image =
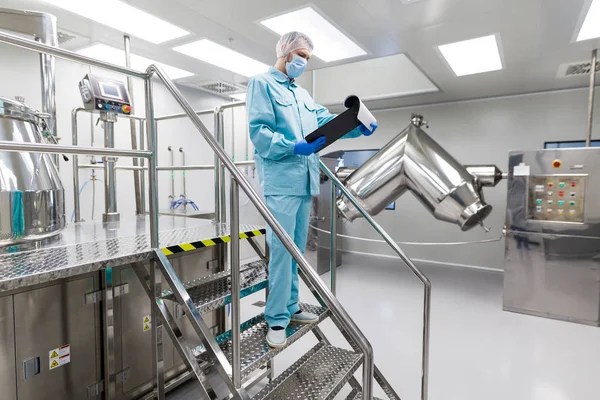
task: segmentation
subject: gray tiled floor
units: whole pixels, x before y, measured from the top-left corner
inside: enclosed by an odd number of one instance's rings
[[[600,329],[586,326],[511,313],[502,311],[502,275],[498,273],[455,269],[444,267],[426,267],[425,271],[433,283],[430,400],[597,400],[600,396]],[[416,278],[392,260],[345,255],[344,264],[338,271],[338,297],[372,343],[375,350],[376,362],[403,399],[419,399],[420,375],[422,288]],[[315,342],[308,334],[305,339],[293,346],[277,358],[276,371],[280,372],[294,361]],[[169,400],[198,398],[194,393],[195,383],[189,383],[170,395]],[[334,344],[344,344],[330,322],[322,327]],[[304,301],[311,302],[309,292],[303,288]]]

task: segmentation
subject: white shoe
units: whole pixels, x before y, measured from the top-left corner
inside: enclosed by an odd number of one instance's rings
[[[318,316],[315,314],[309,312],[303,311],[299,312],[301,313],[293,314],[291,317],[291,322],[293,322],[299,324],[310,324],[314,323],[318,321]]]
[[[286,329],[276,330],[269,328],[268,333],[266,339],[267,344],[272,348],[281,348],[286,346],[287,342]]]

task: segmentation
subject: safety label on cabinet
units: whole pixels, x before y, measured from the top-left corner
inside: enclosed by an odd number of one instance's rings
[[[143,332],[149,331],[151,328],[151,316],[149,315],[147,315],[143,317]]]
[[[70,363],[71,357],[70,349],[70,345],[68,344],[49,351],[49,369],[51,370]]]

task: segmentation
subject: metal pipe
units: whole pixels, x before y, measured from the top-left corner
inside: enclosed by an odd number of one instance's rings
[[[173,167],[169,166],[165,166],[157,167],[157,171],[177,171],[198,170],[214,170],[214,166],[212,165],[189,165],[185,166],[175,166]]]
[[[182,196],[187,199],[187,195],[186,176],[186,170],[182,170],[183,191]],[[179,151],[181,153],[182,161],[182,165],[180,166],[185,167],[186,165],[186,160],[185,153],[182,146],[181,148],[180,146]]]
[[[146,119],[148,138],[148,148],[153,156],[149,158],[149,204],[150,234],[151,248],[157,250],[159,247],[158,224],[158,195],[156,170],[157,160],[156,156],[157,142],[156,124],[154,117],[154,102],[152,81],[149,77],[145,82],[146,113],[147,119]],[[165,400],[165,384],[162,341],[162,326],[160,322],[160,311],[155,301],[152,301],[152,332],[153,372],[155,397],[161,400]],[[151,291],[154,299],[160,297],[161,287],[161,274],[158,263],[154,260],[150,264],[150,281]]]
[[[141,213],[144,214],[146,213],[146,173],[142,172],[140,177],[141,197]],[[145,147],[145,132],[144,125],[145,119],[143,120],[139,120],[139,130],[140,134],[139,137],[140,145],[139,147],[142,151]],[[140,166],[144,169],[149,169],[144,166],[146,160],[140,157]]]
[[[136,151],[121,149],[113,149],[71,146],[57,145],[41,143],[21,143],[9,141],[0,141],[0,150],[12,152],[33,152],[55,154],[62,154],[95,155],[130,157],[139,157],[150,158],[153,154],[148,151]]]
[[[50,14],[41,12],[9,9],[4,9],[0,8],[0,27],[16,32],[32,35],[35,41],[53,47],[58,47],[57,21],[55,16]],[[42,106],[42,112],[49,114],[47,123],[51,136],[57,136],[56,112],[55,79],[55,58],[51,55],[40,53],[40,63]],[[53,155],[52,157],[57,169],[59,169],[59,160],[58,155]]]
[[[235,157],[236,151],[235,142],[236,144],[235,135],[235,121],[234,110],[232,110],[231,115],[231,125],[232,123],[231,130],[231,134],[232,160],[235,164]]]
[[[104,181],[105,189],[104,193],[105,201],[105,212],[103,215],[103,222],[111,222],[118,221],[120,218],[117,208],[116,175],[115,167],[116,159],[112,157],[105,156],[103,160],[104,164]],[[114,125],[116,121],[116,114],[108,113],[100,115],[104,124],[104,144],[106,148],[114,148]]]
[[[115,168],[117,170],[140,171],[149,169],[147,168],[149,167],[135,166],[122,166],[116,165]],[[102,167],[102,165],[100,164],[79,164],[79,169],[98,169]]]
[[[170,206],[172,206],[175,201],[175,174],[174,169],[171,169],[171,192],[169,196],[170,202]],[[170,155],[170,163],[171,167],[174,167],[174,152],[172,148],[172,146],[168,146],[168,150]]]
[[[214,152],[216,153],[255,206],[261,215],[296,261],[308,284],[318,292],[336,320],[345,331],[349,334],[363,354],[363,394],[365,399],[372,399],[373,393],[373,375],[374,367],[372,346],[356,324],[349,315],[338,300],[329,290],[320,277],[307,261],[294,242],[281,225],[266,207],[261,198],[250,183],[229,158],[226,153],[197,115],[189,103],[160,67],[152,65],[148,67],[147,72],[150,76],[154,73],[164,84],[167,89],[179,104]]]
[[[231,307],[232,329],[232,378],[234,386],[238,389],[242,387],[241,370],[241,353],[240,302],[240,268],[239,207],[239,187],[233,176],[230,182],[230,210],[231,214],[230,231],[231,243],[230,241],[231,261],[231,290],[232,296]]]
[[[0,42],[10,44],[29,50],[47,54],[67,60],[81,63],[108,70],[143,79],[147,79],[147,75],[143,72],[109,63],[104,62],[99,60],[84,56],[78,54],[67,50],[26,39],[13,35],[5,33],[0,33]]]
[[[183,113],[177,113],[173,114],[170,114],[162,116],[156,118],[156,121],[161,121],[174,119],[178,119],[182,118],[187,117],[187,114]],[[207,115],[214,114],[215,109],[210,109],[208,110],[203,110],[195,111],[196,115]]]
[[[135,196],[136,211],[136,215],[142,214],[141,197],[140,174],[139,170],[134,170],[133,172]],[[124,35],[124,47],[126,67],[131,68],[130,38],[129,35]],[[131,113],[135,112],[134,95],[133,80],[131,76],[127,76],[127,83],[131,109]],[[130,131],[132,150],[137,150],[137,139],[136,124],[134,119],[130,119]],[[132,160],[133,166],[139,166],[139,159],[135,158]]]
[[[325,165],[321,160],[320,163],[321,170],[332,180],[332,184],[338,187],[346,197],[357,209],[375,230],[386,242],[424,285],[423,331],[422,368],[422,375],[421,396],[422,400],[427,400],[428,396],[429,362],[430,317],[431,299],[431,282],[394,241],[387,233],[364,209],[355,199],[348,190],[341,182]]]
[[[80,200],[79,185],[80,185],[79,174],[79,169],[78,156],[76,154],[72,158],[73,178],[74,192],[74,222],[81,222]],[[72,145],[77,147],[78,143],[78,134],[77,117],[77,113],[79,109],[73,109],[71,114],[72,134]]]
[[[218,174],[219,187],[220,195],[219,194],[220,202],[220,211],[219,222],[224,223],[227,221],[226,192],[225,169],[224,166],[219,157],[216,157],[215,168],[215,173]],[[217,137],[221,148],[225,149],[224,117],[223,112],[220,108],[217,113],[218,123],[218,133]]]
[[[336,192],[336,185],[332,183],[331,186],[331,212],[330,216],[331,220],[330,227],[331,231],[330,240],[330,284],[331,292],[336,296],[336,265],[337,237],[336,227],[337,219],[337,208],[336,203],[337,199]]]
[[[590,68],[590,84],[589,95],[588,118],[588,123],[586,141],[586,148],[591,146],[592,133],[593,127],[593,121],[594,105],[595,95],[596,75],[597,53],[597,49],[592,51],[592,56]]]

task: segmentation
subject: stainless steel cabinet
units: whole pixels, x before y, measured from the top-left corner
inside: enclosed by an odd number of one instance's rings
[[[100,351],[101,342],[98,304],[85,304],[85,295],[98,290],[98,275],[96,274],[13,295],[17,369],[17,387],[19,400],[45,400],[49,399],[80,400],[89,398],[87,388],[100,381]],[[50,351],[65,345],[70,345],[70,362],[57,368],[50,369]],[[40,373],[27,379],[24,378],[23,360],[39,358]]]
[[[13,305],[13,296],[0,297],[0,386],[1,396],[3,400],[16,400],[16,372],[15,357],[14,334]]]

